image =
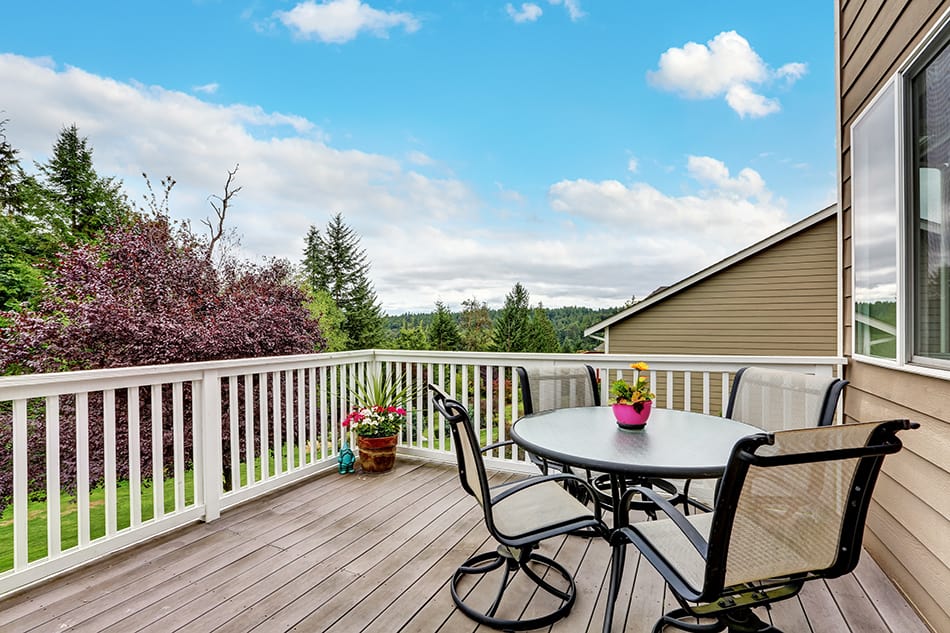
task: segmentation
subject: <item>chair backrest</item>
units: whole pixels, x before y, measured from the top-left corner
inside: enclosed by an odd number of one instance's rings
[[[598,406],[601,404],[595,369],[589,365],[580,366],[558,367],[527,370],[523,367],[516,367],[525,414],[571,407]]]
[[[833,421],[839,396],[848,381],[837,378],[755,367],[745,367],[736,373],[725,416],[770,431],[830,425]]]
[[[865,521],[873,490],[884,456],[899,451],[902,445],[896,434],[899,430],[918,427],[904,419],[896,421],[838,425],[754,435],[743,439],[735,447],[724,475],[721,491],[711,521],[703,595],[716,595],[725,587],[741,583],[807,573],[825,577],[836,577],[852,571],[859,559]]]
[[[481,454],[479,441],[475,434],[467,411],[463,405],[447,396],[445,392],[436,385],[430,384],[433,402],[436,408],[450,425],[452,444],[455,448],[461,484],[464,490],[476,498],[489,518],[490,508],[487,502],[490,498],[488,480]]]

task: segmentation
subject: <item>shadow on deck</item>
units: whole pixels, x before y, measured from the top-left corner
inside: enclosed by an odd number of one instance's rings
[[[493,548],[474,502],[460,488],[455,467],[400,458],[394,471],[381,475],[327,475],[235,508],[214,522],[193,525],[0,602],[0,631],[206,632],[211,631],[395,632],[446,633],[482,630],[454,608],[447,584],[457,566],[474,553]],[[884,632],[914,633],[928,630],[867,554],[855,573],[835,580],[810,582],[798,598],[774,605],[771,620],[786,633]],[[569,537],[545,542],[543,549],[574,572],[579,595],[571,615],[549,629],[556,633],[601,631],[610,549],[604,541]],[[623,585],[613,631],[646,632],[672,602],[658,574],[630,547]],[[500,483],[513,475],[494,473],[494,480]],[[522,602],[532,610],[532,596],[526,594]]]

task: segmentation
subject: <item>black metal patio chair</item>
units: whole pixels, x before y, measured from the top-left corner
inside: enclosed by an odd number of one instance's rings
[[[493,551],[477,554],[463,563],[454,574],[451,585],[452,599],[460,610],[475,621],[500,630],[524,630],[545,627],[566,616],[574,604],[576,591],[572,574],[553,559],[539,553],[538,544],[543,540],[581,530],[593,531],[606,536],[606,526],[601,518],[601,509],[591,490],[593,510],[570,495],[561,485],[569,481],[575,486],[588,486],[586,481],[570,473],[537,476],[490,488],[481,453],[498,445],[481,448],[465,407],[450,398],[438,387],[430,385],[434,405],[449,424],[462,487],[477,500],[482,509],[486,527],[499,546]],[[551,598],[555,606],[542,615],[519,619],[524,604],[515,599],[503,604],[505,592],[519,573]],[[465,601],[476,599],[461,586],[469,579],[486,579],[493,571],[498,578],[497,591],[491,599],[478,606]]]
[[[601,402],[595,369],[589,365],[579,366],[532,368],[516,367],[523,408],[525,415],[546,411],[571,407],[600,406]],[[529,452],[527,457],[545,474],[560,472],[572,472],[571,467]],[[586,501],[584,488],[568,488],[571,493],[582,502]],[[588,471],[586,475],[589,482],[593,479]]]
[[[808,580],[838,577],[852,571],[859,560],[866,517],[877,477],[885,456],[902,448],[897,432],[920,426],[905,420],[890,421],[840,425],[757,434],[743,439],[736,445],[726,469],[715,509],[710,513],[683,515],[651,489],[629,490],[623,501],[638,493],[653,500],[666,517],[620,528],[613,535],[612,585],[621,581],[625,545],[632,542],[665,579],[681,607],[662,616],[652,631],[659,633],[667,625],[687,631],[780,632],[775,626],[762,620],[752,609],[794,597]],[[714,619],[700,623],[698,618]]]
[[[736,372],[725,412],[725,417],[749,424],[765,431],[776,431],[829,425],[833,423],[838,400],[848,381],[831,376],[818,376],[797,372],[755,367],[743,367]],[[715,488],[719,483],[707,481],[694,486],[690,480],[683,483],[683,493],[688,505],[707,511],[715,504]]]

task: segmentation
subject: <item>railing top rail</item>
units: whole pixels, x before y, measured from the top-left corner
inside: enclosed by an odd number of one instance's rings
[[[34,374],[0,377],[0,400],[16,397],[31,397],[28,392],[44,388],[43,395],[52,395],[97,390],[105,388],[121,388],[162,383],[187,381],[200,379],[205,371],[216,371],[221,376],[283,370],[304,367],[330,366],[350,362],[365,362],[374,360],[372,351],[359,351],[238,359],[162,365],[136,366],[117,368]],[[57,385],[56,394],[47,389],[51,385]]]
[[[7,399],[121,388],[171,382],[199,380],[205,372],[213,371],[222,377],[236,375],[303,368],[330,366],[354,362],[405,362],[531,366],[584,363],[607,369],[624,369],[633,361],[646,361],[653,370],[732,371],[746,365],[764,365],[789,368],[809,366],[841,366],[847,364],[846,357],[806,356],[739,356],[697,355],[533,353],[462,352],[370,349],[356,351],[146,366],[0,377],[0,399]]]
[[[594,365],[627,364],[637,361],[666,366],[703,365],[720,365],[739,366],[759,364],[774,365],[847,365],[847,358],[838,356],[792,356],[714,355],[677,354],[663,355],[659,354],[543,353],[461,352],[451,351],[387,350],[369,350],[377,361],[401,361],[414,360],[420,362],[434,361],[457,362],[462,360],[488,364],[515,364],[586,363]]]

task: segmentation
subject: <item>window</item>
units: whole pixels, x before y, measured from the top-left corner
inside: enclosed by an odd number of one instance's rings
[[[852,125],[853,307],[854,355],[900,364],[911,363],[950,370],[950,43],[950,25],[889,83]]]
[[[946,186],[950,163],[950,47],[945,46],[911,81],[911,102],[913,106],[913,220],[914,336],[913,353],[916,358],[950,360],[950,279],[948,272],[950,249],[950,189]]]
[[[898,267],[898,235],[897,142],[895,121],[896,103],[896,88],[892,81],[855,124],[852,131],[853,183],[854,302],[855,354],[896,360]]]

